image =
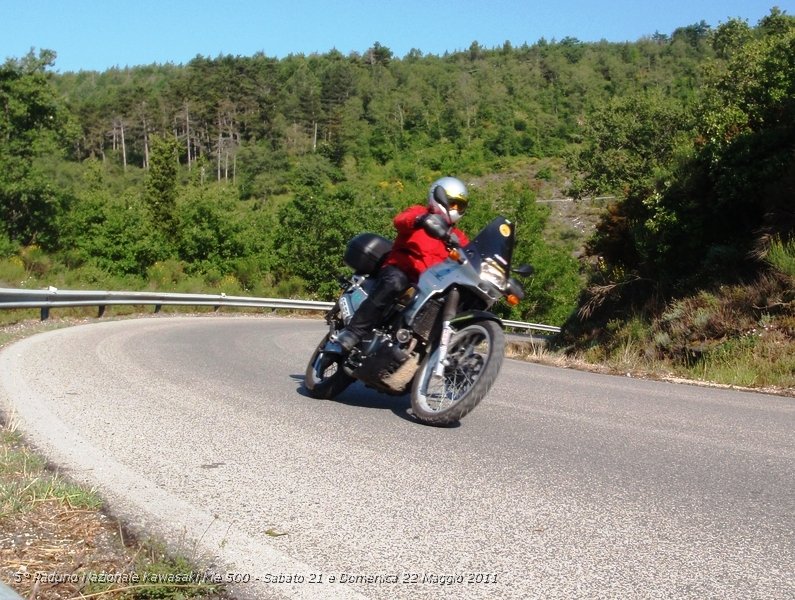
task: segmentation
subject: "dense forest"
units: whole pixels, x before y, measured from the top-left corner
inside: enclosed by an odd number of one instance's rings
[[[525,304],[504,315],[567,326],[567,343],[581,346],[601,342],[635,317],[654,319],[694,292],[766,279],[766,297],[746,300],[763,312],[792,313],[795,153],[795,18],[775,8],[755,26],[734,18],[714,27],[702,22],[628,43],[585,43],[573,38],[486,49],[474,41],[467,51],[435,56],[416,50],[401,58],[379,43],[360,53],[297,54],[278,60],[264,55],[197,57],[185,65],[148,65],[98,72],[56,73],[57,48],[6,60],[0,71],[0,281],[2,285],[171,289],[332,298],[346,239],[365,228],[390,235],[391,219],[403,206],[424,201],[430,182],[444,174],[460,176],[471,186],[472,209],[461,225],[472,233],[498,212],[517,222],[520,242],[517,258],[537,266]],[[595,197],[612,197],[590,239],[552,217],[547,199],[573,196],[577,207],[593,206]],[[683,351],[657,331],[656,352]]]

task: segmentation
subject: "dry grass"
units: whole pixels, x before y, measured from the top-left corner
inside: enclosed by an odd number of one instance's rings
[[[724,286],[711,292],[702,291],[692,296],[672,301],[662,308],[655,317],[643,318],[616,319],[597,329],[599,342],[570,346],[565,356],[561,353],[529,351],[523,354],[526,359],[582,369],[641,377],[734,387],[790,396],[795,396],[795,280],[786,276],[770,274],[759,278],[751,284]]]
[[[108,600],[159,598],[175,600],[192,598],[217,599],[230,597],[218,586],[166,584],[130,585],[123,577],[142,572],[180,575],[199,571],[187,560],[167,553],[157,541],[139,541],[125,531],[124,526],[105,511],[100,497],[95,491],[76,485],[50,467],[44,459],[29,448],[13,424],[0,424],[0,578],[25,598],[40,600],[60,600],[70,598],[100,598]],[[85,317],[71,317],[45,322],[24,319],[0,329],[0,347],[42,331],[88,322]],[[119,580],[114,583],[97,583],[97,574],[111,575]]]
[[[195,571],[188,561],[164,554],[158,545],[150,542],[141,543],[125,533],[121,524],[103,511],[101,499],[94,491],[75,485],[48,467],[43,459],[31,451],[12,427],[4,426],[0,431],[0,579],[7,582],[23,597],[41,600],[58,600],[69,598],[133,599],[138,598],[225,598],[220,589],[209,585],[190,586],[178,585],[130,585],[129,580],[134,574],[143,572],[183,574]],[[113,583],[97,582],[98,574],[110,575],[118,579]]]
[[[777,383],[767,383],[758,374],[771,366],[767,360],[761,359],[759,365],[746,365],[746,357],[740,357],[736,362],[716,359],[708,364],[689,369],[673,364],[669,361],[648,359],[638,352],[639,346],[625,345],[607,360],[596,360],[586,352],[570,354],[520,342],[509,343],[506,356],[519,360],[557,367],[597,373],[653,380],[746,390],[776,395],[795,397],[795,346],[789,345],[788,355],[774,367],[777,373],[771,380]]]

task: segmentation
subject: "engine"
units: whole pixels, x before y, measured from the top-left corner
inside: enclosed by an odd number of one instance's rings
[[[405,393],[419,365],[419,355],[414,350],[417,341],[409,335],[408,343],[401,343],[394,337],[385,333],[377,331],[375,336],[363,353],[365,357],[359,366],[353,371],[353,375],[368,386],[387,393],[399,395]]]

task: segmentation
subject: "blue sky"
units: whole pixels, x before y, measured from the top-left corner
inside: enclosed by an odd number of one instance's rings
[[[55,71],[93,70],[158,63],[184,64],[196,56],[214,57],[224,54],[247,56],[259,52],[279,59],[291,54],[324,53],[334,48],[345,54],[365,51],[378,41],[400,58],[415,48],[428,55],[466,49],[474,41],[487,48],[501,46],[506,40],[515,45],[572,36],[584,41],[633,41],[656,32],[670,34],[678,27],[705,21],[713,27],[733,17],[745,19],[753,26],[775,6],[795,15],[795,0],[566,0],[225,0],[0,0],[0,60],[24,56],[31,48],[56,50]]]

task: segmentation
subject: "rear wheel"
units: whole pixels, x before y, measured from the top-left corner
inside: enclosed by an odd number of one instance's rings
[[[493,321],[481,321],[469,325],[455,332],[451,338],[442,377],[433,374],[440,354],[438,349],[425,358],[414,380],[411,395],[411,404],[415,415],[419,420],[429,424],[444,425],[455,423],[475,408],[489,390],[500,370],[504,355],[505,339],[501,327]]]
[[[323,399],[332,399],[346,389],[354,380],[342,368],[342,358],[338,355],[327,355],[322,352],[329,339],[329,334],[326,334],[311,356],[305,373],[304,384],[309,395],[314,398]]]

